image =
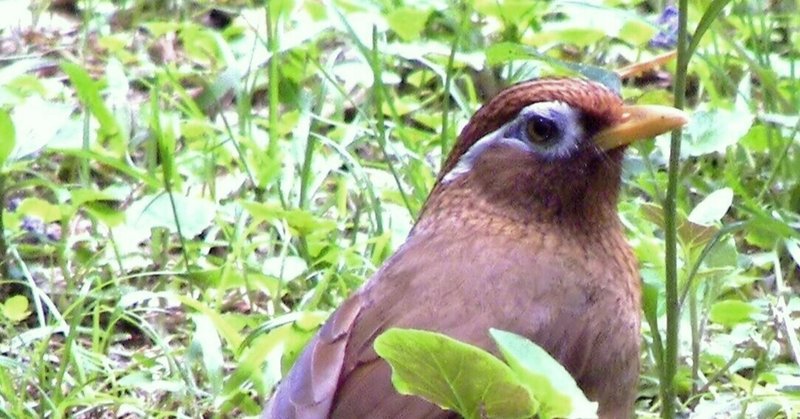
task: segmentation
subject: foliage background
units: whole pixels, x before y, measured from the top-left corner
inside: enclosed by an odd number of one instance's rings
[[[674,44],[675,16],[669,2],[629,0],[539,1],[300,1],[44,1],[0,0],[0,355],[0,417],[183,417],[256,415],[282,371],[334,306],[361,284],[404,239],[458,130],[480,104],[504,85],[536,76],[566,72],[557,60],[615,68],[657,55]],[[689,65],[687,95],[694,119],[684,132],[678,228],[682,318],[678,390],[682,410],[694,417],[797,417],[800,349],[798,341],[800,238],[799,83],[800,19],[797,1],[733,0],[713,22]],[[656,350],[664,322],[663,201],[667,138],[636,145],[626,163],[620,214],[641,265],[646,318],[638,416],[658,415]],[[621,92],[630,102],[670,104],[673,64],[626,81]],[[689,28],[695,28],[705,10],[727,2],[689,0]]]

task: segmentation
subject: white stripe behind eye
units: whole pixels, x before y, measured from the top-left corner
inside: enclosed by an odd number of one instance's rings
[[[457,163],[442,179],[442,184],[447,184],[467,173],[473,168],[475,162],[480,156],[485,151],[494,144],[503,144],[519,148],[524,151],[530,151],[530,147],[524,143],[515,138],[506,138],[504,135],[507,127],[516,121],[512,121],[499,129],[485,136],[471,146],[466,153],[463,154]]]

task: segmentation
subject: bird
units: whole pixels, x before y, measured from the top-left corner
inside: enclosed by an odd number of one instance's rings
[[[473,115],[457,138],[408,237],[366,283],[339,306],[305,348],[265,406],[263,419],[320,418],[449,418],[458,416],[417,396],[401,395],[392,386],[390,365],[376,354],[372,343],[385,330],[396,327],[438,332],[498,354],[488,332],[491,327],[519,334],[541,346],[567,369],[590,400],[597,401],[600,419],[632,417],[639,375],[640,341],[640,281],[637,264],[627,241],[616,209],[620,193],[623,157],[627,145],[680,127],[687,122],[687,113],[669,106],[626,105],[617,93],[597,82],[578,77],[544,77],[515,84],[498,93]]]

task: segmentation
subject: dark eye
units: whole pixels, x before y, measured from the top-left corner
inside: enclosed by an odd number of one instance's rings
[[[534,115],[527,123],[525,129],[530,141],[535,144],[548,144],[555,141],[559,135],[559,131],[555,122],[550,119],[538,115]]]

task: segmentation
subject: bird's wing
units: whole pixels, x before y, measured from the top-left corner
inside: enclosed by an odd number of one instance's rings
[[[362,308],[362,299],[360,294],[355,294],[344,302],[329,319],[307,346],[288,375],[282,381],[276,393],[269,402],[263,414],[263,419],[324,418],[328,417],[335,392],[337,388],[345,354],[345,350],[356,319]]]
[[[439,331],[455,338],[496,352],[488,333],[490,327],[508,330],[530,338],[546,348],[576,348],[574,344],[592,324],[581,317],[592,298],[592,290],[574,286],[574,281],[563,281],[564,276],[591,276],[580,263],[554,263],[552,258],[537,258],[523,241],[511,246],[496,246],[504,252],[485,248],[481,236],[453,237],[444,233],[432,236],[412,236],[406,243],[359,292],[352,296],[337,310],[307,347],[269,404],[264,418],[281,418],[436,417],[448,414],[419,398],[398,395],[391,386],[389,365],[377,356],[372,346],[375,338],[390,327],[403,327]],[[591,352],[587,350],[554,356],[573,365],[573,374],[588,362]],[[558,304],[567,300],[572,304]]]

